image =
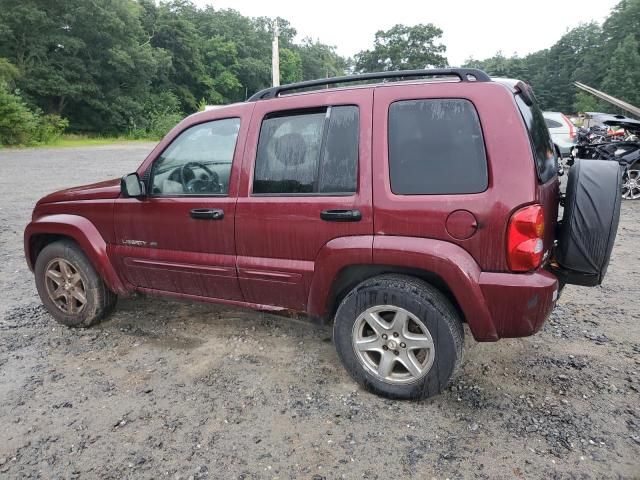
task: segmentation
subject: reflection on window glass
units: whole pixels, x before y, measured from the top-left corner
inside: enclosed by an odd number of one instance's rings
[[[357,106],[341,106],[287,115],[280,114],[265,119],[262,124],[257,153],[253,187],[253,193],[264,194],[355,193],[357,181],[356,177],[358,156],[358,130],[359,120]]]
[[[318,187],[318,192],[328,193],[355,192],[357,187],[357,172],[359,124],[359,112],[357,107],[353,106],[332,107],[323,157],[322,166],[319,172]]]
[[[552,143],[548,129],[546,126],[542,112],[535,102],[528,106],[521,95],[516,95],[516,101],[530,135],[539,180],[544,183],[553,177],[557,171],[557,160],[555,154],[555,150]]]
[[[415,100],[394,102],[389,109],[389,161],[391,190],[398,195],[425,194],[457,194],[482,192],[487,188],[488,182],[487,164],[482,133],[477,113],[472,103],[467,100],[457,99],[435,99],[431,100]]]
[[[254,179],[254,193],[310,193],[314,191],[314,184],[317,172],[326,112],[282,117],[269,118],[263,121],[260,134]]]
[[[195,195],[228,194],[229,179],[240,123],[239,117],[208,122],[191,127],[180,134],[160,156],[154,163],[152,177],[152,195]]]

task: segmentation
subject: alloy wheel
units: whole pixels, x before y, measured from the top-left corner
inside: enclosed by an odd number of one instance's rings
[[[354,350],[358,359],[366,369],[381,380],[393,384],[403,384],[415,382],[426,375],[432,367],[435,357],[435,346],[429,331],[421,320],[408,311],[399,307],[386,305],[372,307],[366,310],[357,318],[353,328],[352,341]]]
[[[622,197],[625,199],[631,199],[635,200],[640,198],[640,170],[628,170],[623,179],[622,192]]]
[[[45,282],[47,293],[50,299],[60,310],[69,315],[75,315],[81,312],[84,308],[87,302],[85,283],[77,268],[68,261],[61,258],[55,258],[48,263],[45,272]]]

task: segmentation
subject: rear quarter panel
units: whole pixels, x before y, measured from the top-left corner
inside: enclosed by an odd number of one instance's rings
[[[482,270],[497,271],[508,271],[506,256],[505,236],[508,220],[512,212],[519,207],[536,201],[539,193],[529,137],[523,120],[516,105],[512,92],[505,86],[493,82],[461,83],[430,83],[376,88],[374,99],[374,131],[379,133],[373,137],[373,164],[374,220],[375,234],[438,239],[456,244],[471,254]],[[489,184],[484,192],[473,194],[447,195],[394,195],[389,186],[388,142],[388,111],[391,103],[402,100],[435,98],[465,99],[472,102],[478,112],[484,139],[488,164]],[[448,215],[457,210],[466,210],[475,216],[478,226],[476,233],[466,240],[455,239],[448,232],[445,225]]]

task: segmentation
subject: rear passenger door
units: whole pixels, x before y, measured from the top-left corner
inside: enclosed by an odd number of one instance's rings
[[[270,100],[257,101],[253,114],[244,155],[243,172],[236,212],[236,240],[238,276],[245,301],[258,304],[280,306],[297,310],[305,310],[314,269],[314,262],[321,248],[331,240],[340,237],[358,235],[371,235],[373,231],[370,155],[373,93],[370,89],[296,95]]]

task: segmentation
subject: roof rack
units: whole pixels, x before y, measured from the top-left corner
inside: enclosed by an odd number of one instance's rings
[[[284,92],[309,88],[364,81],[394,78],[453,76],[457,76],[463,82],[487,82],[492,80],[484,71],[478,69],[464,68],[448,68],[446,69],[432,69],[393,71],[360,74],[327,78],[301,82],[264,89],[251,96],[247,101],[251,102],[260,100],[264,100],[278,97]]]

